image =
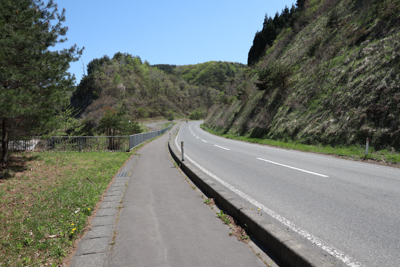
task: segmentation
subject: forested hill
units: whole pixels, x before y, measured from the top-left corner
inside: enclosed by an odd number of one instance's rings
[[[214,103],[219,93],[217,89],[222,90],[230,78],[232,78],[246,67],[242,64],[221,62],[209,62],[197,65],[185,66],[162,65],[152,66],[146,61],[142,62],[140,57],[118,52],[111,59],[107,56],[92,60],[87,66],[87,73],[78,86],[71,100],[73,106],[81,110],[80,115],[86,126],[86,131],[92,133],[98,126],[99,122],[107,110],[118,113],[123,111],[124,115],[134,120],[163,116],[167,118],[178,117],[189,117],[200,119]],[[193,81],[190,77],[195,77]]]
[[[255,137],[289,140],[311,144],[350,145],[365,144],[365,138],[370,138],[374,148],[385,148],[400,150],[400,0],[310,0],[298,1],[294,7],[285,9],[273,18],[266,16],[262,25],[262,30],[257,32],[249,52],[248,68],[242,76],[237,78],[213,107],[205,123],[216,130]]]
[[[205,86],[214,88],[221,91],[225,89],[228,84],[236,77],[241,75],[246,66],[246,65],[239,63],[226,62],[216,61],[212,61],[203,63],[191,65],[181,65],[181,66],[162,64],[156,65],[152,65],[170,74],[175,75],[183,79],[190,84],[201,86]]]

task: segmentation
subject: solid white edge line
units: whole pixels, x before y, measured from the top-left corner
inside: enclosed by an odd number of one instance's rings
[[[282,164],[275,162],[260,158],[256,158],[259,160],[267,162],[273,164],[288,168],[300,171],[311,174],[327,178],[330,177],[322,174],[321,174],[305,170],[290,166]]]
[[[222,149],[227,150],[231,150],[229,149],[221,146],[215,145],[213,146],[215,146]]]
[[[335,248],[329,246],[323,241],[317,237],[311,234],[297,226],[292,222],[283,217],[252,198],[210,172],[194,161],[186,154],[185,157],[197,167],[205,173],[229,189],[235,193],[260,209],[265,211],[269,215],[293,231],[305,238],[318,247],[332,256],[340,260],[348,266],[351,267],[365,267],[363,264],[357,261],[343,252]],[[177,142],[180,131],[179,131],[175,139],[175,144],[178,150],[181,152],[181,150]]]

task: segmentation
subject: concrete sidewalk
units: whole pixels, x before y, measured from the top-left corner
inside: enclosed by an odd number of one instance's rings
[[[92,230],[88,232],[80,243],[77,252],[72,260],[71,266],[240,266],[266,266],[249,247],[229,234],[229,229],[204,202],[199,193],[193,190],[171,160],[167,147],[168,133],[146,145],[137,152],[140,156],[129,161],[121,171],[107,194],[108,201],[102,203],[102,208],[98,211],[98,215],[106,215],[95,218],[92,223]],[[123,198],[121,211],[118,216],[118,206]]]

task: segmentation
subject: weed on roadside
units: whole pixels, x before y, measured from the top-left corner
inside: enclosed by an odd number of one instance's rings
[[[243,242],[248,243],[250,238],[248,234],[247,235],[247,230],[243,228],[239,225],[236,222],[232,217],[226,214],[221,210],[219,213],[216,213],[217,217],[219,218],[226,224],[230,227],[230,230],[229,235],[231,235],[236,236],[238,240]]]

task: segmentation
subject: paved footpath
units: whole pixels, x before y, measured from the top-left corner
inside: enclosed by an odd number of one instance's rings
[[[229,229],[216,216],[209,206],[205,205],[202,199],[196,191],[192,190],[172,161],[168,151],[167,144],[169,133],[165,135],[147,144],[137,152],[139,156],[134,157],[123,167],[108,191],[106,197],[92,222],[92,230],[88,232],[79,244],[78,249],[71,262],[71,266],[211,266],[266,266],[248,246],[229,234]],[[118,215],[121,198],[123,207]]]

